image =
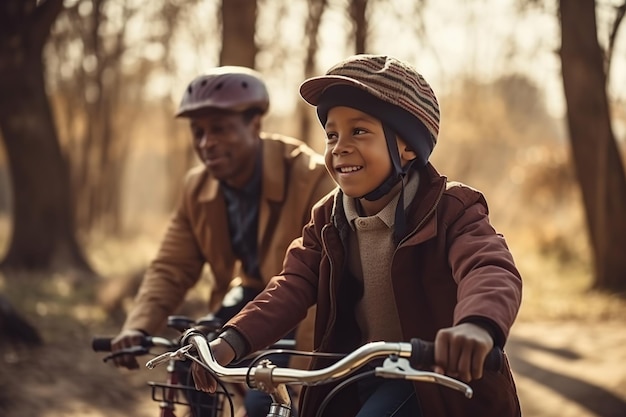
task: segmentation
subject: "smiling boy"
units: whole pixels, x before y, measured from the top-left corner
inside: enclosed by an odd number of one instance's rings
[[[504,239],[490,224],[486,200],[479,191],[441,176],[428,160],[437,141],[439,129],[439,106],[434,93],[422,76],[409,64],[385,55],[355,55],[333,66],[325,75],[306,80],[300,87],[301,96],[315,108],[326,133],[325,165],[340,188],[314,206],[311,222],[303,229],[303,236],[291,243],[281,274],[273,278],[264,291],[226,325],[223,334],[210,344],[217,360],[224,364],[272,343],[303,317],[309,305],[317,305],[314,345],[319,352],[349,352],[367,341],[409,341],[412,337],[435,341],[436,371],[467,381],[474,390],[474,399],[467,400],[454,391],[431,384],[367,377],[343,391],[332,401],[326,415],[369,417],[385,415],[402,416],[441,416],[512,417],[520,415],[519,401],[507,360],[498,372],[483,372],[484,359],[494,344],[503,348],[521,302],[521,279]],[[314,416],[330,386],[304,388],[300,406],[301,417]],[[212,391],[216,382],[197,366],[193,371],[197,388]],[[316,360],[311,367],[323,366],[323,360]]]

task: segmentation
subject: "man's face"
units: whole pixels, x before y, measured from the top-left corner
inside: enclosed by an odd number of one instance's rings
[[[212,175],[233,187],[240,188],[244,186],[253,174],[257,153],[260,149],[259,135],[260,131],[260,115],[255,116],[247,122],[241,113],[214,110],[191,117],[190,122],[194,148],[198,156]]]

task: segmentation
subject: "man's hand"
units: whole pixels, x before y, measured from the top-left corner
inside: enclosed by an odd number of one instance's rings
[[[127,348],[140,345],[144,335],[141,331],[129,329],[131,330],[124,330],[111,341],[111,351],[114,353]],[[116,367],[124,367],[131,370],[140,368],[136,358],[132,355],[122,355],[120,356],[116,356],[113,360]]]
[[[213,376],[201,366],[194,361],[192,364],[191,369],[196,389],[210,393],[214,393],[217,387],[217,383]],[[231,346],[221,338],[217,338],[209,343],[209,346],[216,360],[220,365],[225,366],[234,360],[235,356],[235,353]]]
[[[442,374],[468,382],[474,379],[480,379],[483,375],[483,368],[485,359],[494,344],[492,337],[487,330],[473,323],[463,323],[456,326],[439,330],[436,336],[435,343],[435,372]]]

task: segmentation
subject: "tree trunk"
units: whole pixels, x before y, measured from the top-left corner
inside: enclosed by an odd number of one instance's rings
[[[367,52],[367,46],[368,24],[366,16],[367,2],[366,0],[351,0],[349,6],[350,10],[350,14],[354,28],[354,34],[355,54],[362,54]]]
[[[327,0],[308,0],[308,17],[305,26],[305,38],[307,41],[307,46],[304,67],[304,79],[314,76],[315,66],[315,57],[319,49],[318,36],[322,17],[327,5]],[[297,113],[299,117],[300,137],[305,143],[311,144],[312,116],[313,112],[310,111],[310,106],[302,100],[298,100],[297,105]],[[317,124],[316,120],[314,123]]]
[[[255,40],[257,9],[257,0],[222,0],[221,12],[222,20],[222,48],[220,54],[220,65],[235,65],[244,66],[255,69],[256,57],[258,50]]]
[[[47,269],[52,268],[71,267],[91,271],[78,245],[74,234],[73,213],[71,204],[68,168],[61,151],[45,89],[42,50],[49,33],[50,26],[62,8],[62,0],[32,1],[13,0],[2,4],[2,15],[11,22],[0,22],[0,120],[0,126],[5,142],[12,183],[13,199],[13,230],[8,251],[2,263],[3,268]]]
[[[563,82],[567,108],[567,117],[575,169],[581,187],[594,259],[594,288],[612,291],[626,291],[626,258],[624,254],[626,241],[626,178],[618,147],[612,129],[606,87],[606,77],[602,51],[598,42],[595,14],[595,2],[591,0],[570,1],[560,0],[560,13],[562,36],[561,56]]]

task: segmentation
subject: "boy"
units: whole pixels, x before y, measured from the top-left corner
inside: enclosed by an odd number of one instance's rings
[[[499,372],[483,372],[482,365],[493,344],[503,347],[521,303],[521,278],[503,238],[490,226],[486,201],[480,192],[442,177],[427,160],[436,143],[439,127],[439,107],[431,87],[413,67],[392,57],[376,55],[356,55],[333,66],[324,76],[308,79],[300,86],[301,97],[314,106],[326,133],[325,167],[340,188],[314,206],[310,223],[304,228],[302,237],[294,241],[287,252],[282,273],[251,303],[226,325],[226,330],[211,345],[217,360],[223,364],[272,343],[297,323],[310,305],[317,304],[314,344],[317,351],[347,352],[368,341],[407,341],[414,337],[435,341],[436,371],[471,383],[475,396],[469,401],[453,391],[436,385],[378,378],[364,379],[336,399],[335,410],[326,415],[382,416],[460,416],[503,417],[520,415],[519,403],[507,361]],[[330,386],[304,388],[299,408],[301,416],[312,417]],[[211,391],[216,383],[196,366],[193,375],[198,388]]]

